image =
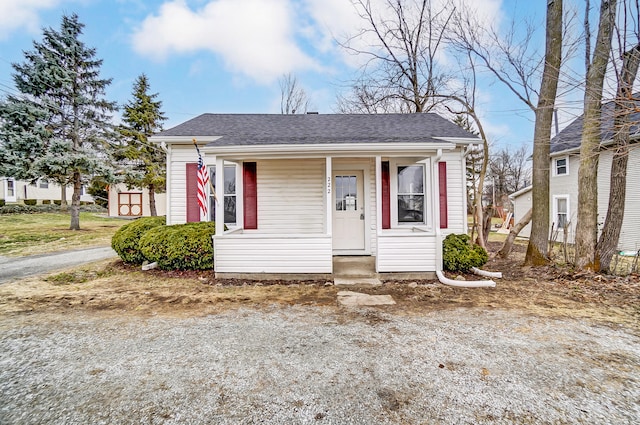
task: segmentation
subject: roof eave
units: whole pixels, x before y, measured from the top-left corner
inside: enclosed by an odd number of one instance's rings
[[[245,155],[250,154],[254,156],[263,156],[289,154],[326,154],[330,156],[334,154],[344,155],[345,154],[377,154],[422,153],[427,151],[448,150],[452,150],[456,148],[456,144],[443,142],[433,143],[351,143],[329,144],[306,144],[256,145],[216,146],[207,146],[203,148],[204,152],[220,155]]]

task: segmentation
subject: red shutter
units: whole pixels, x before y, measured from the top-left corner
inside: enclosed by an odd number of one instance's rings
[[[390,229],[391,220],[390,217],[390,174],[389,163],[390,162],[386,161],[381,163],[382,199],[382,204],[381,208],[382,212],[382,229]]]
[[[257,229],[257,167],[255,162],[245,162],[243,165],[243,193],[244,229]]]
[[[197,197],[197,173],[198,167],[197,163],[186,163],[186,222],[200,222],[200,212]]]
[[[439,199],[440,221],[440,228],[448,228],[448,216],[447,193],[447,171],[446,162],[438,162],[439,180]]]

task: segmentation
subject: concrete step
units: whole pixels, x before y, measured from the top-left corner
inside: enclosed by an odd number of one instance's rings
[[[349,286],[364,285],[368,285],[375,286],[382,285],[382,282],[378,278],[374,277],[334,277],[334,285],[338,286],[342,285]]]
[[[375,270],[375,257],[371,256],[333,256],[333,275],[338,278],[349,277],[376,278],[377,274]]]

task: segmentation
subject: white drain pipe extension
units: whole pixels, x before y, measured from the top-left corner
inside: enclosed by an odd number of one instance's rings
[[[472,281],[460,281],[446,278],[441,270],[436,270],[436,274],[440,282],[446,285],[458,287],[474,288],[485,287],[495,287],[496,283],[492,280]]]
[[[492,272],[479,269],[475,267],[472,267],[471,269],[473,273],[484,277],[497,278],[502,278],[502,273],[500,272]]]

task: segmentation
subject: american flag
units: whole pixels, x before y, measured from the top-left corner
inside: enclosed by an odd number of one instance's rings
[[[198,148],[194,141],[198,155],[197,184],[197,198],[200,211],[200,215],[201,221],[208,221],[208,201],[207,197],[208,193],[207,188],[210,179],[209,175],[208,168],[204,163],[202,157]]]

